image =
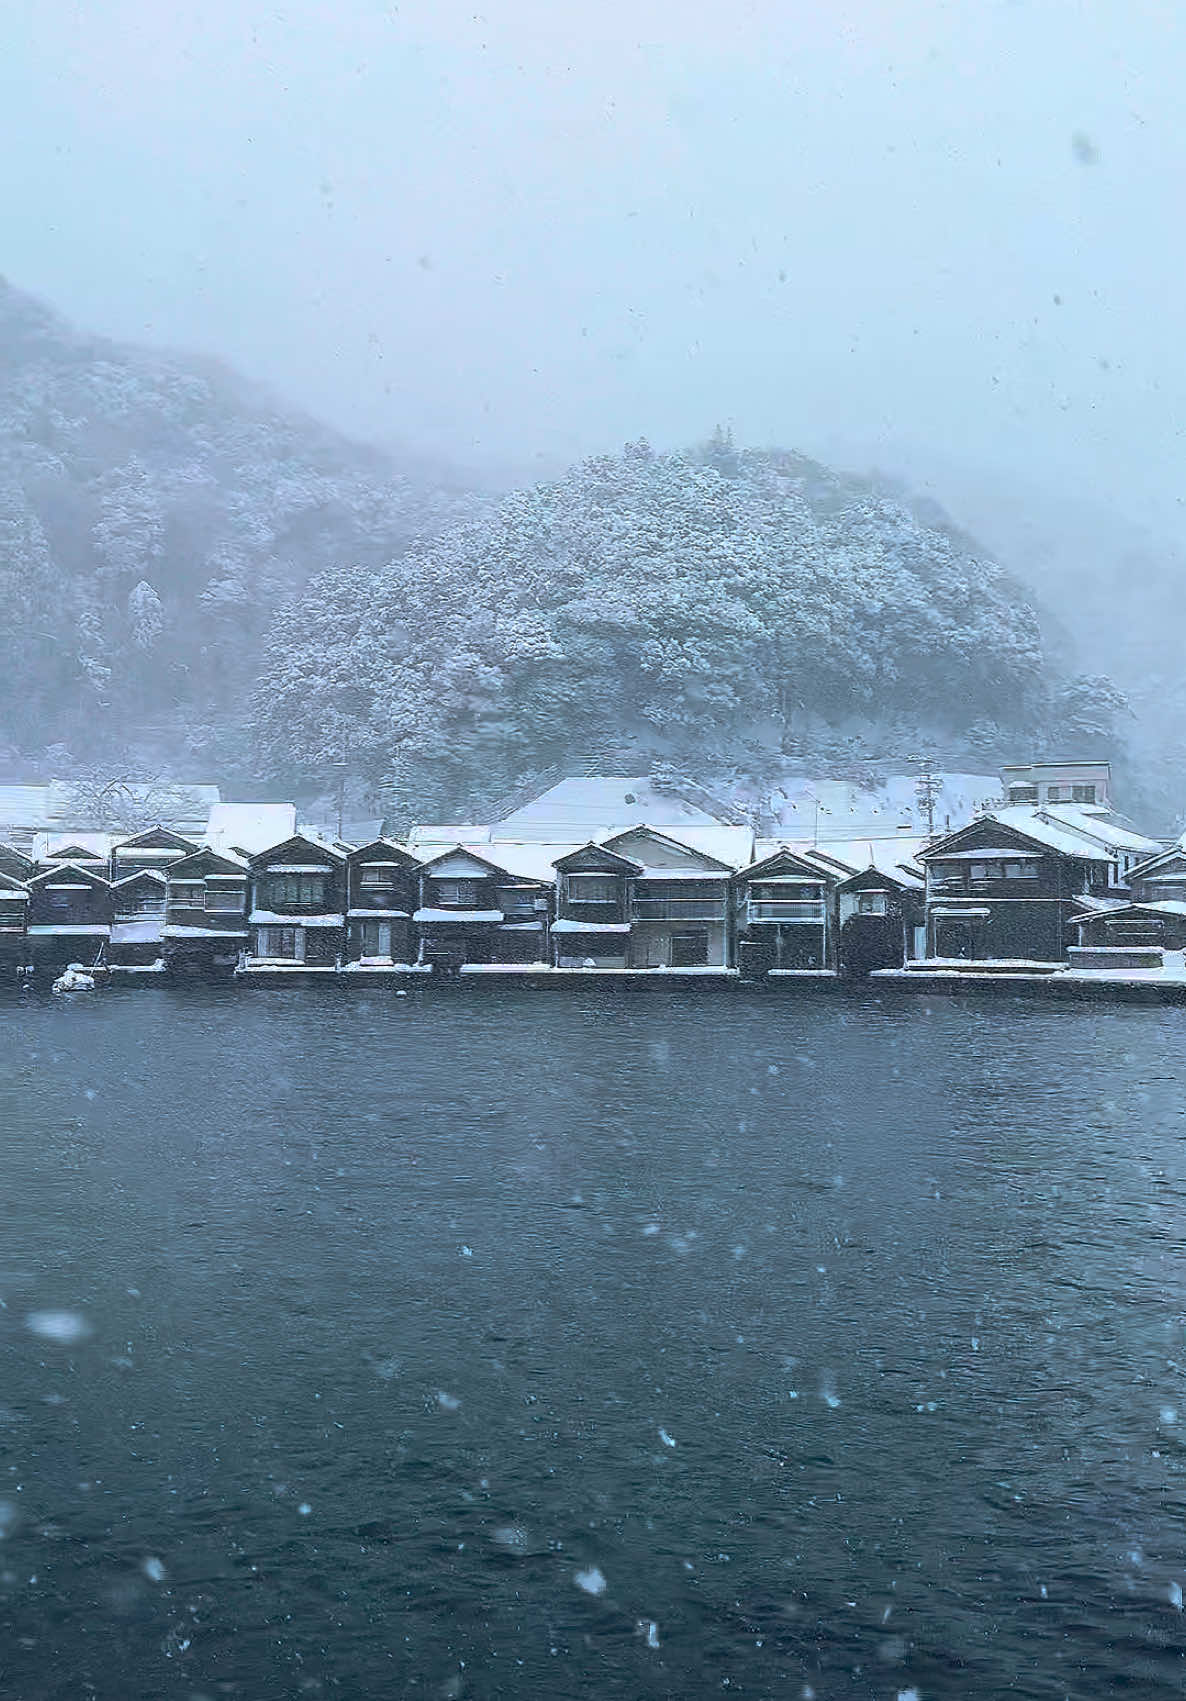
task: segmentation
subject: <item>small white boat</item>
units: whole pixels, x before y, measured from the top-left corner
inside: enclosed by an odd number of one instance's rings
[[[52,988],[53,993],[58,994],[94,990],[96,982],[93,974],[89,973],[82,964],[73,963],[69,965],[53,983]]]

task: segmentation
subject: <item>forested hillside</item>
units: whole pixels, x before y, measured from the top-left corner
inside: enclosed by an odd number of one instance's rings
[[[816,763],[895,743],[943,743],[973,750],[982,761],[1043,741],[1106,733],[1111,711],[1107,682],[1057,682],[1044,662],[1038,615],[1023,588],[952,529],[919,521],[904,504],[790,453],[737,450],[721,435],[697,452],[659,456],[642,443],[577,467],[561,480],[507,496],[496,511],[363,576],[341,568],[318,576],[273,625],[253,714],[257,746],[273,773],[291,785],[323,785],[341,760],[396,802],[449,812],[499,794],[534,769],[612,750],[638,764],[669,762],[697,774],[760,770],[785,753]]]
[[[758,781],[786,756],[815,771],[929,747],[990,764],[1004,756],[1107,744],[1117,700],[1107,682],[1066,680],[1049,652],[1031,595],[939,512],[784,451],[736,450],[725,434],[682,454],[655,454],[643,441],[495,504],[429,471],[343,439],[211,364],[115,344],[76,332],[40,303],[0,283],[0,763],[62,774],[105,765],[281,789],[309,799],[348,782],[395,815],[479,808],[548,766],[603,759]]]
[[[402,472],[388,456],[354,445],[211,365],[120,345],[78,333],[38,302],[0,282],[0,757],[28,762],[56,743],[82,761],[128,745],[148,762],[216,773],[251,762],[241,743],[241,715],[258,668],[262,641],[274,608],[317,571],[341,560],[378,565],[472,506],[458,493]]]

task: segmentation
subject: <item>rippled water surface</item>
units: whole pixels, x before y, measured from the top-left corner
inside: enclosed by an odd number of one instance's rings
[[[401,997],[320,991],[148,990],[0,1006],[0,1298],[0,1693],[9,1698],[566,1697],[1029,1697],[1180,1696],[1186,1679],[1186,1011],[788,997],[663,987],[501,991],[465,985]]]

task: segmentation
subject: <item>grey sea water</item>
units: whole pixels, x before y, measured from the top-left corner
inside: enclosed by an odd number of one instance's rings
[[[460,986],[411,994],[155,989],[0,1007],[0,1693],[17,1701],[326,1697],[910,1697],[1178,1697],[1186,1672],[1186,1012],[851,997],[814,1001],[677,987],[540,990]]]

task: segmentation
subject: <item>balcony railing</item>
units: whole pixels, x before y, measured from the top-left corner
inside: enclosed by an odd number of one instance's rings
[[[825,923],[826,903],[816,900],[748,900],[747,905],[748,921]]]
[[[631,904],[631,917],[640,920],[686,920],[723,921],[725,917],[724,899],[700,899],[634,898]]]

